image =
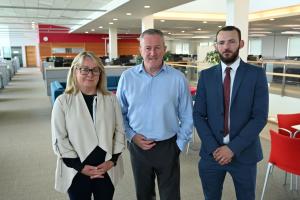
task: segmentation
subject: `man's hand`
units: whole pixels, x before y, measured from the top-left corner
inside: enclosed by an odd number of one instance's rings
[[[148,150],[155,146],[156,145],[155,141],[151,140],[146,140],[146,139],[143,135],[139,134],[137,134],[133,136],[132,141],[142,149],[144,150]]]
[[[213,156],[216,161],[221,165],[225,165],[231,162],[232,158],[233,158],[234,154],[231,150],[227,145],[223,145],[225,146],[222,146],[218,148],[213,152]]]

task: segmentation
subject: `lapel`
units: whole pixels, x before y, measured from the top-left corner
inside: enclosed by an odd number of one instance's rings
[[[219,99],[219,102],[216,104],[221,106],[220,109],[221,110],[223,111],[224,109],[224,101],[223,88],[222,73],[222,69],[221,64],[220,64],[216,66],[215,71],[215,80],[217,91],[217,95],[216,99]]]
[[[247,70],[246,64],[245,64],[241,59],[240,64],[235,75],[235,79],[234,79],[232,92],[231,99],[231,103],[233,102],[237,94],[237,92],[239,88]]]

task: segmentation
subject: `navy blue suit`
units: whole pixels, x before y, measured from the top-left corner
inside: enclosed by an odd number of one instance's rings
[[[236,191],[237,199],[255,199],[256,163],[263,159],[261,146],[259,138],[259,134],[267,122],[268,112],[268,87],[265,72],[262,68],[247,64],[241,60],[240,64],[236,72],[232,90],[230,112],[230,141],[227,145],[234,153],[233,160],[229,164],[222,166],[215,161],[212,154],[218,147],[223,146],[224,128],[224,111],[222,69],[221,64],[212,67],[202,71],[198,82],[197,93],[193,113],[194,123],[202,143],[200,153],[199,171],[204,191],[205,199],[221,199],[222,187],[226,172],[230,173],[234,182]],[[254,194],[249,193],[248,197],[244,197],[247,193],[247,188],[252,187],[254,183]],[[208,173],[206,169],[213,169],[215,173]],[[247,179],[252,179],[252,185],[249,185]],[[210,184],[215,185],[212,189]],[[240,180],[246,177],[246,180]]]

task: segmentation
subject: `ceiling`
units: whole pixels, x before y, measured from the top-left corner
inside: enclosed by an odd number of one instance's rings
[[[38,24],[49,24],[67,27],[74,33],[108,33],[109,27],[116,27],[119,33],[134,33],[139,34],[141,31],[141,19],[146,16],[154,14],[154,27],[162,30],[171,38],[196,38],[194,39],[214,37],[215,33],[220,27],[225,25],[226,0],[199,0],[195,1],[189,0],[84,0],[0,0],[0,34],[32,32],[36,30]],[[282,34],[285,31],[300,31],[300,0],[277,0],[271,8],[269,0],[265,0],[263,4],[258,0],[250,0],[249,8],[250,12],[249,19],[249,36],[258,37],[266,35]],[[168,13],[175,13],[175,17],[166,17]],[[278,12],[283,7],[287,7],[289,9]],[[190,14],[190,17],[184,19],[184,14]],[[290,33],[290,35],[300,34],[300,33]],[[151,6],[147,9],[143,6]],[[254,6],[258,3],[260,7]],[[131,13],[131,15],[126,15],[126,13]],[[271,18],[276,19],[271,22]],[[217,2],[219,6],[216,7]]]

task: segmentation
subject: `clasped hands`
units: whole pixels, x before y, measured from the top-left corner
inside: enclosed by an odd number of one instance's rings
[[[227,145],[223,145],[225,146],[218,147],[213,153],[213,156],[215,160],[216,161],[221,165],[225,165],[231,162],[232,158],[233,158],[234,154],[231,150]]]
[[[135,134],[132,139],[132,141],[142,149],[144,150],[148,150],[155,146],[156,144],[154,140],[150,140],[144,137],[143,135],[139,134]]]
[[[98,178],[104,178],[104,174],[114,166],[114,163],[112,161],[108,160],[109,161],[106,161],[97,166],[85,165],[81,171],[81,173],[85,175],[90,177],[91,179]]]

